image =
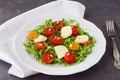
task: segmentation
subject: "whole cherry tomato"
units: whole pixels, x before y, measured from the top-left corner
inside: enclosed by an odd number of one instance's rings
[[[76,55],[74,53],[70,52],[66,52],[66,53],[64,57],[64,61],[69,64],[71,64],[75,62],[76,60]]]
[[[78,27],[76,26],[72,26],[72,36],[77,36],[79,32]]]
[[[54,46],[59,45],[64,42],[64,39],[60,36],[51,36],[50,39],[50,43],[54,45]]]
[[[53,24],[53,25],[55,28],[55,30],[62,30],[60,29],[64,26],[64,22],[62,21],[55,21]]]
[[[54,55],[52,53],[46,52],[47,53],[43,53],[41,57],[42,62],[48,64],[52,63],[54,60]]]
[[[35,46],[37,50],[41,50],[47,48],[47,44],[43,41],[39,42],[37,42],[36,41]]]
[[[44,29],[44,34],[47,36],[53,36],[54,34],[54,28],[50,27]]]

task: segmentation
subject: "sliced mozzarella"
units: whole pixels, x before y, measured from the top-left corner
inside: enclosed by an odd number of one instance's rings
[[[89,39],[90,38],[86,35],[80,35],[76,37],[75,42],[82,43],[87,42]]]
[[[46,41],[47,39],[48,38],[42,35],[39,35],[38,38],[34,39],[34,42]]]
[[[54,47],[54,48],[58,58],[59,59],[63,58],[65,55],[67,51],[68,53],[68,50],[65,46],[61,45],[57,46]]]
[[[72,28],[70,26],[66,26],[62,28],[61,31],[61,35],[63,38],[67,38],[67,37],[71,36],[72,32]]]

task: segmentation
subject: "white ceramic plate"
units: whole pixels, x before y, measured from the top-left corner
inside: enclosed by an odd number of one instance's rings
[[[34,20],[30,22],[29,22],[22,27],[18,33],[16,37],[14,42],[14,46],[15,52],[18,57],[22,63],[23,63],[28,67],[33,70],[38,72],[50,75],[68,75],[84,71],[88,69],[94,65],[100,60],[104,53],[106,48],[106,41],[103,35],[103,34],[100,29],[97,28],[97,26],[90,22],[84,19],[75,17],[71,17],[61,16],[62,17],[55,16],[52,16],[48,17],[42,17]],[[46,19],[50,19],[50,17],[53,21],[58,20],[60,20],[64,18],[67,19],[75,19],[78,23],[79,21],[80,26],[87,32],[93,36],[95,37],[96,43],[93,49],[93,53],[89,55],[88,56],[85,60],[80,63],[69,67],[65,67],[60,65],[49,65],[51,66],[40,64],[42,63],[38,62],[33,58],[26,52],[24,47],[22,43],[24,43],[26,40],[28,33],[29,30],[31,30],[37,26],[45,22]]]

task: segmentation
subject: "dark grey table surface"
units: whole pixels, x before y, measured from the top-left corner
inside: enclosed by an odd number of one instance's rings
[[[96,65],[89,69],[83,72],[67,76],[51,76],[43,74],[39,73],[41,74],[34,75],[23,79],[21,80],[115,80],[120,80],[120,70],[116,70],[113,66],[113,65],[112,46],[111,41],[106,35],[105,26],[105,21],[106,19],[110,19],[115,21],[120,20],[120,0],[75,0],[82,3],[86,6],[85,19],[86,19],[96,24],[103,32],[106,38],[107,42],[106,51],[103,57],[102,58]],[[24,12],[32,9],[49,2],[54,1],[52,0],[0,0],[0,24],[1,24],[10,19]],[[8,69],[9,69],[11,65],[2,61],[0,61],[0,80],[20,80],[21,79],[14,76],[8,74]],[[118,36],[117,35],[116,41],[117,39],[119,50],[120,48],[119,42],[120,40]]]

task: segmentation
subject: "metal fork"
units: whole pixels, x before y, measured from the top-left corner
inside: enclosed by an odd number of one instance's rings
[[[115,34],[116,36],[115,32],[114,25],[113,21],[107,20],[106,23],[106,27],[108,38],[109,36],[112,40],[113,44],[113,52],[114,62],[114,66],[116,69],[120,69],[120,55],[115,41]]]

